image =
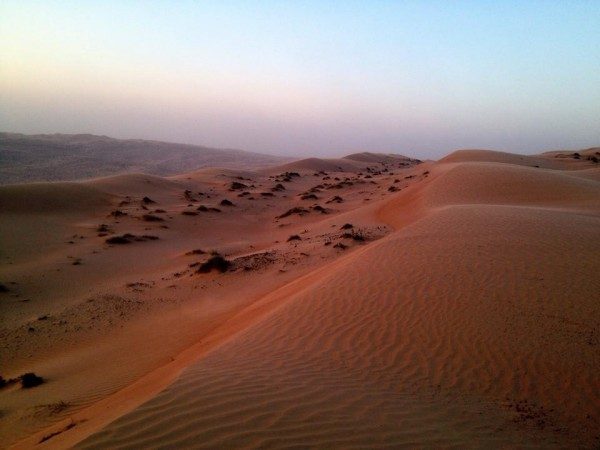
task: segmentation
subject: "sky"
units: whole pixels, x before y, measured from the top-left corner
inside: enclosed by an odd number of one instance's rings
[[[263,1],[1,1],[0,6],[0,130],[27,133],[94,133],[120,138],[143,138],[297,156],[335,156],[357,151],[394,152],[422,158],[438,158],[458,148],[486,148],[524,153],[600,146],[600,1]]]

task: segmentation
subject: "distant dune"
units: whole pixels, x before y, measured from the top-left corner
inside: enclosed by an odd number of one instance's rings
[[[85,134],[71,135],[60,134],[42,135],[28,135],[12,133],[0,133],[0,184],[8,184],[41,181],[68,181],[131,172],[138,172],[166,176],[206,167],[247,168],[257,168],[284,162],[290,159],[281,157],[230,149],[218,149],[199,146],[143,140],[121,140],[108,137]]]
[[[311,158],[258,170],[205,168],[169,176],[129,173],[77,182],[35,183],[0,187],[0,366],[6,385],[0,388],[0,440],[18,449],[39,448],[504,448],[596,448],[600,438],[600,314],[598,273],[600,248],[600,166],[595,149],[528,156],[484,150],[460,150],[439,161],[420,161],[399,155],[360,153],[337,159]],[[45,378],[43,385],[22,390],[17,377],[29,371]]]

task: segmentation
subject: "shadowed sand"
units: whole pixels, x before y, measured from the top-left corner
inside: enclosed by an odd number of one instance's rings
[[[595,447],[600,441],[599,280],[597,276],[600,247],[600,169],[588,160],[553,154],[531,157],[478,150],[457,152],[436,163],[353,155],[346,161],[309,159],[259,173],[204,171],[167,179],[135,175],[85,183],[88,199],[111,209],[128,195],[136,200],[122,207],[128,214],[109,224],[115,233],[155,233],[160,240],[107,248],[92,235],[73,245],[49,239],[40,249],[23,249],[14,243],[13,266],[2,278],[18,278],[19,295],[32,295],[32,301],[10,308],[11,320],[4,323],[9,344],[1,355],[11,358],[11,375],[31,369],[50,380],[24,397],[18,389],[0,393],[0,400],[12,411],[12,430],[1,430],[14,441],[55,420],[56,424],[20,441],[16,448],[41,447],[119,448],[396,447]],[[193,248],[217,249],[239,265],[231,273],[200,275],[185,267]],[[44,307],[56,321],[82,323],[56,345],[60,330],[42,328],[31,345],[15,346],[23,332],[11,325],[20,319],[24,327],[41,326],[27,318]],[[65,256],[64,245],[82,249],[84,256],[81,277],[109,296],[81,304],[90,291],[59,281],[74,274],[56,262]],[[106,216],[77,207],[67,211],[55,207],[40,216],[44,223],[88,229]],[[33,264],[19,256],[22,251],[61,271],[37,291],[63,293],[54,303],[38,299],[25,286],[41,279]],[[26,419],[42,399],[71,397],[64,412]],[[138,216],[165,207],[164,222],[146,222]],[[201,203],[222,210],[182,216]],[[18,203],[11,205],[8,213],[29,225]],[[140,209],[143,194],[157,202]],[[347,237],[340,229],[345,222],[354,225]],[[231,200],[235,206],[220,206],[223,197]],[[98,321],[87,329],[86,316]],[[344,201],[327,203],[337,195]]]

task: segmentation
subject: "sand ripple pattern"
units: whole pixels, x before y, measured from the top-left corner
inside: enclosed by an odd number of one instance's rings
[[[597,216],[518,206],[461,205],[438,208],[425,218],[354,254],[329,272],[326,277],[285,300],[279,307],[186,370],[178,381],[149,402],[81,443],[80,448],[456,448],[593,446],[600,427],[598,297],[600,280],[597,276],[600,220]],[[511,409],[511,402],[527,400],[543,418],[543,422],[523,416]]]

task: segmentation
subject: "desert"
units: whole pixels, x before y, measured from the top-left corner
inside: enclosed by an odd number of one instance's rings
[[[421,161],[407,156],[360,153],[337,159],[311,158],[256,170],[207,169],[166,177],[132,173],[80,181],[20,184],[0,187],[0,234],[2,238],[2,376],[6,385],[0,389],[0,435],[8,448],[240,448],[307,446],[322,448],[444,446],[595,446],[599,438],[599,339],[600,169],[597,148],[527,156],[482,150],[457,151],[437,161]],[[26,388],[19,377],[27,372],[43,379],[41,384]]]

